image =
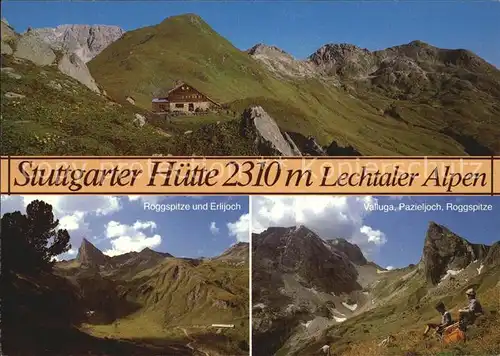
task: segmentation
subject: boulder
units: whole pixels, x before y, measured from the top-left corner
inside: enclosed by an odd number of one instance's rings
[[[37,65],[41,66],[50,65],[54,63],[56,59],[56,55],[49,45],[36,36],[27,33],[22,35],[17,42],[16,47],[14,54],[15,57],[31,61]]]
[[[255,134],[255,144],[260,154],[267,156],[297,156],[301,155],[296,146],[293,142],[290,137],[286,138],[282,133],[274,119],[269,115],[265,111],[261,106],[255,106],[247,109],[243,112],[242,119],[244,127],[249,131]]]
[[[135,116],[135,118],[133,122],[137,125],[141,127],[145,125],[146,123],[146,119],[143,115],[136,113]]]
[[[21,99],[27,97],[24,95],[12,92],[6,92],[5,95],[6,98],[11,99]]]
[[[87,66],[83,60],[75,54],[64,54],[60,60],[58,64],[58,69],[63,73],[75,79],[86,86],[91,90],[95,92],[100,93],[96,83],[94,79],[91,75],[89,70]]]

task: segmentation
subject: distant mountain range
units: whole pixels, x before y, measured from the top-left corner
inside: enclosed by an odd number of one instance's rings
[[[35,105],[46,109],[26,108],[22,125],[17,118],[23,106],[4,104],[8,153],[23,154],[35,149],[35,139],[14,139],[35,132],[38,137],[52,133],[66,142],[78,132],[79,140],[70,144],[44,148],[48,153],[95,154],[154,154],[256,155],[269,153],[284,155],[489,155],[499,153],[500,119],[500,71],[470,51],[463,49],[440,49],[420,40],[378,51],[371,51],[349,44],[326,44],[304,60],[298,60],[277,47],[259,44],[246,51],[238,49],[216,32],[196,14],[169,17],[159,24],[126,32],[111,26],[64,25],[53,29],[37,29],[2,40],[2,64],[12,69],[1,72],[5,83],[4,96],[9,92],[31,97]],[[88,67],[91,78],[86,74],[75,77],[72,70],[63,71],[90,87],[94,79],[100,94],[80,95],[78,106],[71,99],[79,89],[53,91],[50,83],[61,84],[62,79],[48,67],[44,68],[47,94],[36,96],[25,88],[35,85],[28,80],[42,70],[22,64],[31,58],[39,64],[52,63],[57,59],[41,61],[42,53],[49,53],[44,45],[56,52],[74,54]],[[206,116],[174,118],[169,121],[151,114],[151,99],[165,94],[178,81],[184,81],[224,105],[224,110]],[[51,122],[53,118],[40,113],[50,108],[57,117],[68,118],[65,109],[93,124],[75,126],[71,121]],[[244,116],[244,112],[260,106],[267,116]],[[127,126],[140,123],[141,130],[133,133]],[[38,113],[37,121],[29,115],[34,110]],[[130,146],[129,141],[142,143]]]
[[[425,239],[422,258],[419,264],[393,270],[387,270],[366,260],[358,246],[354,245],[343,239],[325,240],[306,227],[273,227],[252,236],[253,351],[259,355],[316,355],[322,346],[329,345],[336,355],[354,355],[361,350],[371,350],[368,345],[375,345],[370,354],[385,355],[386,349],[376,344],[389,336],[407,329],[415,330],[415,337],[420,338],[426,321],[438,317],[433,309],[438,300],[444,300],[448,308],[466,305],[465,290],[471,287],[478,289],[478,296],[488,310],[495,310],[499,307],[498,294],[500,290],[499,274],[500,270],[500,241],[492,246],[474,244],[458,236],[445,227],[430,221]],[[408,346],[406,341],[400,339],[391,345],[396,354],[403,354]],[[471,355],[479,353],[479,336],[474,336],[478,339],[469,350]],[[489,333],[491,324],[486,322],[477,333]],[[412,345],[414,352],[421,352],[423,345]],[[489,314],[490,322],[494,324],[498,316]],[[490,341],[489,347],[492,351],[498,343]]]

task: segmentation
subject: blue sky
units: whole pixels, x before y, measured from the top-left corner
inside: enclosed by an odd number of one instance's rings
[[[360,246],[369,259],[384,267],[403,267],[420,260],[426,232],[430,221],[447,226],[450,230],[473,243],[491,244],[500,240],[500,197],[363,197],[303,196],[297,197],[261,196],[252,198],[252,231],[259,232],[270,226],[288,226],[304,225],[318,233],[323,239],[338,238],[345,238]],[[398,209],[400,204],[440,204],[442,211],[425,212],[421,211],[370,211],[369,207],[376,203],[380,206],[393,206]],[[449,207],[457,209],[466,205],[482,204],[492,205],[491,211],[461,212],[446,209],[448,203],[453,204]]]
[[[2,14],[16,30],[23,31],[28,27],[51,27],[62,24],[104,24],[117,25],[127,30],[155,24],[170,16],[186,13],[195,13],[201,16],[217,31],[239,48],[247,49],[259,42],[277,46],[300,58],[305,58],[325,43],[350,43],[373,50],[410,42],[417,39],[445,48],[465,48],[473,51],[498,67],[500,62],[500,1],[398,1],[359,1],[327,2],[278,1],[188,2],[151,1],[137,2],[93,2],[2,2]]]
[[[24,212],[28,203],[37,198],[52,204],[56,217],[60,219],[60,226],[69,230],[71,237],[72,251],[61,258],[74,258],[84,236],[102,251],[111,255],[141,250],[147,246],[156,251],[167,252],[178,257],[212,257],[218,255],[238,241],[248,241],[249,232],[248,197],[159,197],[155,196],[141,197],[84,196],[48,196],[40,197],[2,196],[2,213],[18,210]],[[230,211],[214,210],[220,204],[231,204],[235,210]],[[191,211],[166,211],[167,204],[177,208],[189,206]],[[195,205],[204,209],[208,204],[208,210],[193,210]],[[151,206],[159,208],[154,210]]]
[[[443,207],[443,211],[416,212],[418,211],[375,212],[368,215],[365,220],[366,224],[377,230],[383,231],[387,238],[387,242],[381,246],[376,258],[377,262],[384,266],[404,267],[410,263],[418,263],[421,257],[425,235],[430,220],[445,226],[455,233],[473,243],[481,243],[489,245],[500,240],[500,197],[462,197],[458,198],[434,197],[406,197],[400,200],[384,197],[378,197],[379,204],[393,204],[397,206],[399,203],[420,204],[418,203],[433,204],[438,203]],[[445,209],[447,202],[457,207],[463,204],[481,204],[492,205],[492,211],[460,212]]]

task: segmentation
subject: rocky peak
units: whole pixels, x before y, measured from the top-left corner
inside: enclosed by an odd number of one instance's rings
[[[328,240],[326,241],[333,247],[343,253],[348,257],[350,261],[358,265],[366,265],[368,262],[362,252],[358,245],[350,243],[346,239],[340,238]]]
[[[84,238],[78,251],[78,255],[75,259],[83,265],[102,265],[106,264],[108,257],[104,255],[101,251],[85,238]]]
[[[224,251],[217,259],[226,260],[236,260],[241,261],[248,260],[249,254],[249,244],[246,242],[238,242]]]
[[[365,76],[373,70],[374,62],[374,56],[370,51],[351,44],[327,44],[318,49],[316,52],[311,55],[309,59],[316,65],[323,69],[327,74],[334,75],[356,77],[361,76]]]
[[[259,262],[268,261],[272,264],[272,269],[284,273],[296,274],[309,286],[328,292],[342,293],[352,291],[359,288],[356,269],[346,256],[332,248],[314,232],[305,226],[296,226],[292,227],[272,227],[257,235],[253,242],[254,256],[259,256]]]
[[[429,224],[425,240],[422,261],[425,273],[426,279],[433,284],[438,284],[443,276],[450,270],[460,270],[464,268],[474,261],[484,259],[488,253],[489,246],[478,244],[473,244],[449,230],[448,228],[431,221]]]
[[[275,120],[260,106],[254,106],[245,110],[242,115],[242,123],[246,131],[252,134],[255,138],[255,145],[258,152],[265,156],[301,156],[300,152],[289,137],[283,135]]]
[[[263,55],[277,54],[289,56],[291,57],[291,55],[276,46],[261,44],[263,43],[260,43],[255,45],[246,52],[250,54],[250,55],[254,55],[265,54]]]
[[[54,28],[44,28],[34,29],[30,32],[35,34],[49,44],[55,49],[64,50],[71,53],[75,53],[83,62],[88,62],[108,46],[122,36],[126,32],[118,26],[96,25],[61,25]]]

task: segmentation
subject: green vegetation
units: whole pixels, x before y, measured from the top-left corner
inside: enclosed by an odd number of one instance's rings
[[[397,292],[383,305],[349,319],[341,324],[331,328],[324,334],[321,342],[312,342],[302,348],[299,352],[306,354],[320,348],[326,339],[331,344],[335,354],[346,356],[353,356],[362,353],[377,356],[403,355],[407,352],[413,352],[419,355],[490,355],[500,353],[500,334],[495,326],[500,321],[498,313],[500,302],[498,298],[500,287],[498,283],[498,275],[500,268],[497,266],[471,279],[468,285],[476,288],[480,300],[487,313],[476,324],[470,327],[467,332],[468,341],[464,344],[445,345],[434,337],[424,338],[423,331],[426,323],[439,321],[439,317],[433,306],[439,301],[443,301],[452,314],[454,319],[458,320],[458,310],[466,304],[465,295],[465,290],[452,290],[442,295],[427,294],[429,286],[426,287],[421,275],[416,274],[403,284],[409,284],[399,296]],[[384,291],[384,295],[388,296],[398,290],[392,287],[399,284],[401,277],[410,271],[396,271],[388,273],[388,277],[382,281],[383,287],[377,286],[375,293]],[[379,346],[380,342],[390,335],[396,340],[386,346]]]
[[[145,126],[139,129],[133,122],[135,114],[143,111],[114,103],[93,92],[75,80],[62,74],[55,67],[39,67],[29,62],[21,62],[7,56],[2,56],[2,66],[12,68],[21,78],[17,79],[11,76],[4,70],[1,75],[2,142],[4,154],[21,155],[144,155],[159,152],[166,137],[160,135],[152,126]],[[5,94],[9,92],[24,95],[23,98],[6,99]]]
[[[143,109],[150,109],[151,96],[162,95],[178,80],[186,81],[219,102],[225,103],[239,113],[250,105],[262,105],[278,123],[282,129],[316,137],[320,144],[328,145],[333,139],[343,145],[350,144],[363,154],[392,155],[431,154],[440,155],[473,154],[483,150],[499,151],[495,138],[500,134],[498,120],[500,109],[491,96],[498,92],[495,73],[488,79],[488,74],[473,74],[463,71],[456,75],[452,73],[448,84],[440,89],[421,87],[418,96],[404,95],[371,88],[353,86],[349,91],[315,79],[279,79],[246,53],[242,52],[208,26],[200,17],[192,14],[168,18],[160,24],[128,32],[123,38],[113,43],[88,64],[94,77],[116,101],[124,101],[127,95],[132,95]],[[465,86],[459,88],[449,83],[462,83],[465,79],[486,84],[483,93]],[[383,113],[392,106],[399,114],[397,119]]]
[[[3,154],[70,155],[149,155],[154,154],[197,155],[258,155],[250,139],[242,133],[237,119],[244,109],[252,105],[260,105],[275,119],[282,130],[315,137],[319,144],[327,146],[334,141],[342,146],[351,146],[364,155],[487,155],[500,152],[498,140],[500,133],[499,116],[500,76],[497,70],[492,69],[468,52],[447,52],[438,73],[426,84],[410,76],[403,80],[403,88],[391,86],[384,82],[368,84],[347,81],[340,86],[327,79],[284,79],[277,76],[248,54],[236,48],[195,14],[170,17],[159,24],[128,32],[88,63],[91,73],[107,95],[98,95],[74,80],[62,74],[53,66],[41,68],[2,54],[2,66],[13,68],[15,75],[2,71],[2,117]],[[150,114],[152,97],[165,95],[177,80],[186,81],[218,102],[225,104],[234,114],[211,114],[207,116],[174,118],[169,122]],[[148,124],[139,128],[134,122],[135,114],[144,115]],[[22,94],[24,98],[4,98],[7,92]],[[136,107],[124,99],[128,96],[135,97]],[[194,131],[186,137],[184,131]]]
[[[58,255],[67,251],[72,247],[69,243],[70,237],[66,229],[58,229],[59,221],[55,219],[52,210],[52,206],[40,200],[35,200],[26,207],[26,214],[23,214],[18,211],[4,214],[1,218],[2,244],[3,251],[9,251],[3,255],[2,264],[3,268],[9,273],[19,273],[36,274],[42,271],[50,271],[54,263],[53,258]]]
[[[8,355],[40,355],[46,352],[52,355],[100,355],[104,352],[111,356],[134,355],[195,355],[202,351],[218,354],[247,355],[249,342],[249,268],[248,257],[242,255],[236,259],[222,259],[200,260],[169,257],[151,250],[142,253],[132,253],[109,258],[105,265],[80,263],[78,259],[54,264],[52,258],[70,249],[69,241],[70,237],[66,230],[58,230],[58,221],[53,218],[52,205],[36,200],[29,204],[25,215],[18,212],[4,214],[1,221],[3,267],[8,272],[1,275],[7,283],[2,295],[2,348]],[[235,324],[235,329],[219,330],[211,324]]]

